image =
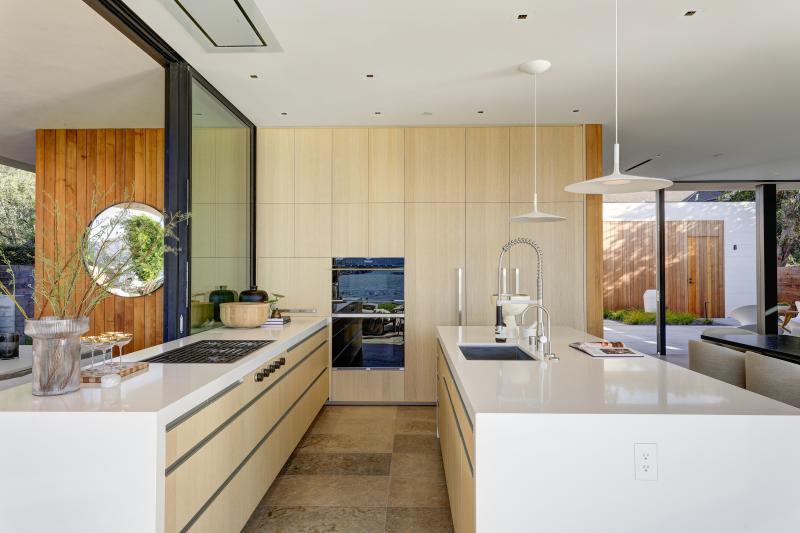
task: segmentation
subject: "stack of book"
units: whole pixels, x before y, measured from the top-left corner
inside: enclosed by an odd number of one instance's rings
[[[269,326],[283,326],[291,321],[291,317],[287,316],[286,317],[272,318],[267,319],[264,325]]]

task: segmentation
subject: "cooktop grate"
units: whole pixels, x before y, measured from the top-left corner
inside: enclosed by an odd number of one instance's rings
[[[201,364],[216,363],[231,363],[273,342],[269,340],[245,340],[241,341],[229,340],[204,340],[192,344],[171,350],[145,360],[150,363],[197,363]]]

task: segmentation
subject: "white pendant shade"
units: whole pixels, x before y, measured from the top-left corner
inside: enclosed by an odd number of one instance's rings
[[[652,191],[663,189],[672,186],[673,182],[667,179],[630,175],[621,173],[619,169],[619,144],[614,144],[614,161],[613,172],[608,175],[571,184],[565,187],[566,192],[581,194],[607,194]]]
[[[581,194],[608,194],[653,191],[662,189],[672,186],[673,182],[667,179],[646,177],[624,174],[620,172],[619,165],[619,99],[619,33],[618,29],[619,21],[619,11],[618,0],[615,0],[615,135],[613,172],[609,175],[574,183],[564,187],[566,192]]]
[[[544,73],[551,67],[551,63],[543,58],[526,62],[519,66],[519,71],[534,76],[534,110],[533,133],[533,161],[534,183],[534,193],[533,210],[527,213],[510,218],[512,222],[532,223],[553,222],[563,221],[566,218],[560,216],[539,211],[538,206],[538,171],[537,167],[538,163],[537,128],[538,123],[537,110],[536,76]]]

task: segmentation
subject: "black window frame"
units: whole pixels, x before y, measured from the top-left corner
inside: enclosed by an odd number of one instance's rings
[[[174,49],[121,0],[85,0],[83,1],[138,46],[165,69],[165,106],[164,209],[167,214],[189,213],[191,206],[191,157],[192,117],[191,100],[192,80],[197,82],[245,125],[250,131],[250,202],[249,285],[256,285],[256,141],[257,129],[254,123],[223,95]],[[163,336],[165,342],[186,336],[190,333],[191,271],[191,223],[189,219],[176,229],[177,243],[169,243],[178,249],[177,253],[165,255],[164,279]]]

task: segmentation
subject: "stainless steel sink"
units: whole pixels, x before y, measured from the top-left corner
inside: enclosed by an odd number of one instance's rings
[[[460,345],[459,348],[464,356],[468,360],[506,361],[535,361],[533,357],[515,345],[476,345],[472,346],[466,345]]]

